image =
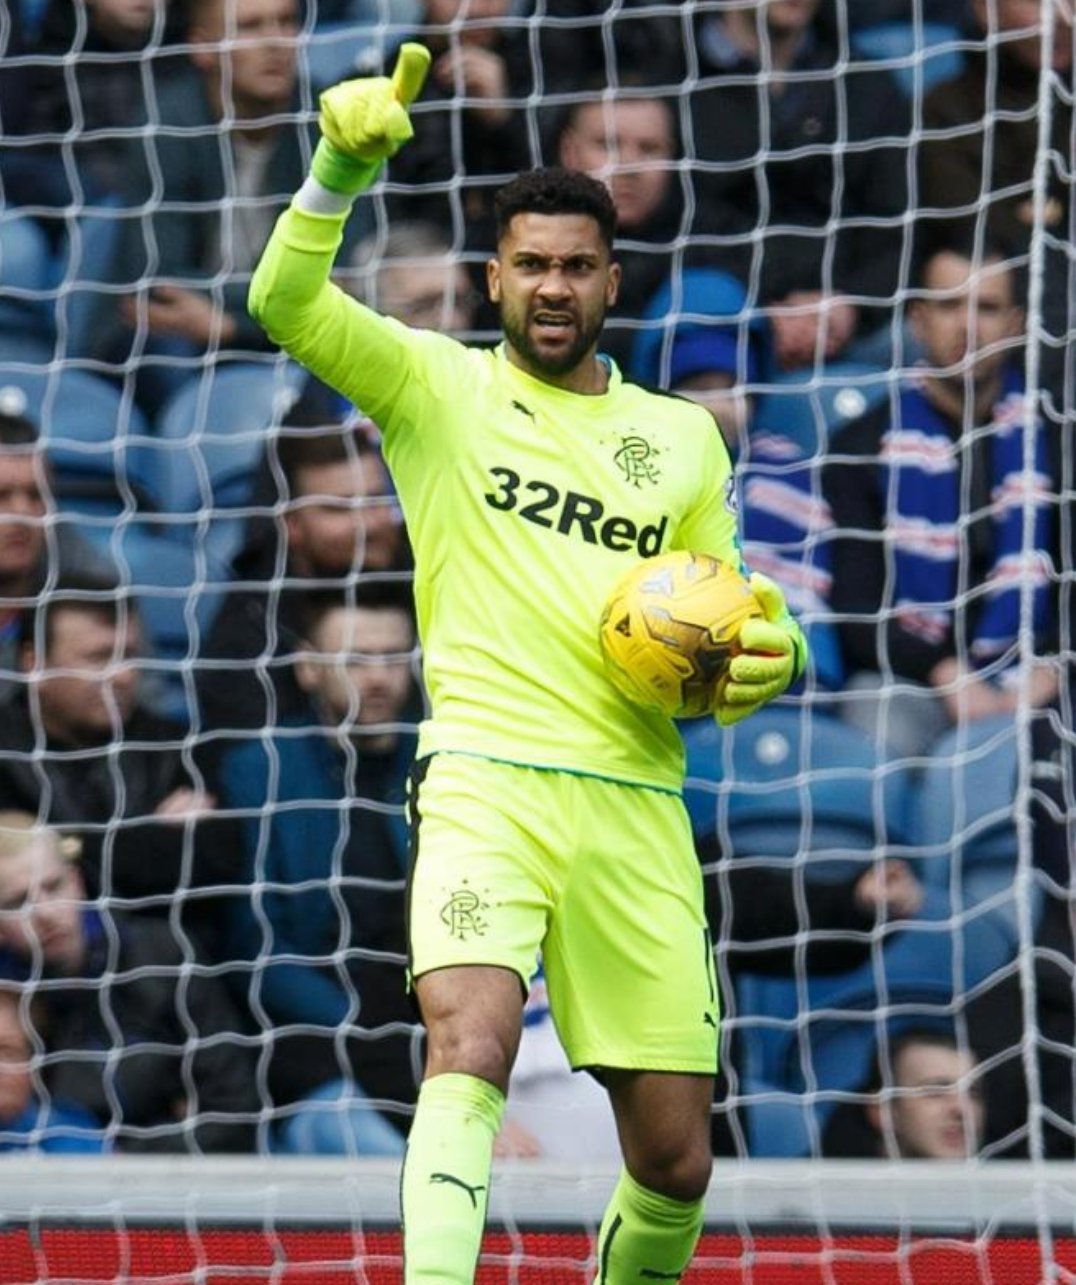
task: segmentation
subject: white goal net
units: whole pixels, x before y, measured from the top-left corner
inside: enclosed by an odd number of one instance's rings
[[[601,176],[617,204],[621,283],[601,344],[627,377],[710,407],[738,468],[745,561],[780,583],[812,642],[810,668],[794,691],[732,730],[686,722],[687,802],[702,867],[724,1013],[707,1231],[691,1281],[1062,1281],[1076,1278],[1070,1178],[1076,1135],[1076,943],[1071,912],[1073,521],[1073,4],[1059,0],[10,0],[0,17],[0,1141],[4,1152],[0,1280],[397,1280],[396,1172],[422,1070],[423,1038],[403,989],[409,839],[403,800],[425,702],[411,614],[411,549],[373,421],[271,347],[244,308],[250,276],[273,223],[310,166],[320,90],[342,78],[390,71],[402,40],[429,44],[433,70],[412,112],[415,136],[356,203],[336,265],[340,286],[379,311],[483,345],[500,337],[483,274],[495,241],[494,192],[524,168],[559,164]],[[558,1053],[540,975],[530,997],[482,1281],[584,1280],[618,1151],[605,1096]],[[624,428],[632,468],[650,449],[643,424]]]

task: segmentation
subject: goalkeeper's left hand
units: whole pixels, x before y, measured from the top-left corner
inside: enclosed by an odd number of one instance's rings
[[[752,617],[743,622],[739,635],[740,652],[732,660],[715,709],[715,718],[723,727],[735,724],[786,690],[804,672],[807,656],[806,642],[798,623],[788,610],[784,596],[779,586],[767,577],[757,572],[750,575],[749,584],[764,613],[764,618]]]

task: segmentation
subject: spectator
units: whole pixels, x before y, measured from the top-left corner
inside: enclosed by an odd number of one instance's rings
[[[765,338],[758,323],[744,316],[748,296],[741,283],[732,275],[716,269],[692,268],[675,271],[648,303],[643,318],[652,324],[638,331],[633,344],[632,373],[641,383],[663,386],[710,408],[734,457],[743,453],[754,397],[747,386],[756,383],[762,375],[767,356]]]
[[[106,579],[108,565],[65,524],[50,524],[49,469],[36,424],[25,415],[26,399],[20,388],[0,388],[0,708],[16,691],[15,675],[19,665],[18,644],[23,612],[58,575],[92,573]]]
[[[526,28],[510,24],[512,0],[424,0],[423,21],[414,38],[428,47],[433,56],[432,68],[413,111],[414,139],[389,162],[388,175],[393,187],[386,196],[391,225],[420,218],[439,224],[454,247],[488,253],[494,242],[493,191],[505,178],[533,164],[524,107],[535,86]]]
[[[960,1045],[951,1033],[931,1027],[912,1028],[890,1037],[879,1050],[873,1078],[864,1091],[869,1099],[853,1110],[837,1108],[822,1141],[824,1153],[833,1156],[873,1156],[892,1159],[935,1160],[964,1160],[977,1156],[983,1141],[985,1109],[977,1056],[968,1048]]]
[[[244,982],[252,1011],[271,1024],[274,1032],[270,1082],[275,1102],[289,1104],[276,1144],[280,1150],[401,1154],[403,1136],[369,1105],[368,1096],[396,1109],[415,1100],[419,1063],[404,975],[406,950],[404,912],[408,846],[401,805],[415,747],[415,628],[407,586],[372,584],[352,592],[309,592],[303,636],[307,641],[293,663],[295,680],[311,703],[305,720],[284,722],[271,738],[248,741],[226,751],[219,773],[224,801],[247,816],[244,854],[251,899],[238,905],[231,941],[250,966]]]
[[[973,259],[966,249],[944,249],[930,254],[921,270],[921,291],[910,316],[926,353],[927,367],[840,435],[822,479],[837,533],[832,545],[832,603],[851,677],[843,713],[901,754],[919,754],[948,724],[1016,710],[1021,591],[1032,591],[1034,648],[1039,655],[1049,645],[1054,622],[1049,577],[1051,540],[1050,479],[1045,434],[1032,428],[1036,476],[1023,479],[1026,407],[1022,367],[1012,360],[1020,344],[1023,315],[1013,268],[994,251]],[[1044,661],[1033,669],[1029,696],[1035,706],[1049,702],[1057,687],[1053,663]],[[1024,552],[1024,509],[1034,503],[1033,548]]]
[[[880,928],[891,934],[901,922],[918,919],[924,908],[924,888],[907,863],[894,857],[870,863],[861,873],[834,880],[808,876],[798,869],[723,854],[716,833],[696,835],[696,847],[703,870],[707,918],[717,957],[733,980],[743,974],[794,979],[803,969],[809,977],[846,974],[868,962]],[[736,1067],[747,1067],[750,1059],[737,1052],[736,1042],[751,1039],[732,1030],[725,1039],[734,1045],[722,1054],[712,1129],[715,1154],[740,1155],[744,1122],[736,1119],[743,1107],[728,1101],[730,1084],[726,1067],[732,1068],[732,1088],[736,1086]]]
[[[434,223],[416,221],[396,223],[384,234],[372,234],[362,240],[354,251],[350,268],[340,274],[344,287],[364,304],[407,325],[464,338],[474,329],[476,307],[479,300],[461,256],[454,253],[446,234]]]
[[[195,0],[189,15],[190,66],[158,96],[155,131],[133,141],[125,159],[124,207],[140,211],[140,217],[125,220],[111,275],[118,292],[104,295],[94,355],[112,363],[134,362],[142,405],[152,414],[206,356],[225,350],[265,351],[267,341],[245,312],[244,300],[250,272],[289,193],[301,182],[309,143],[307,125],[298,123],[297,72],[298,0]]]
[[[138,665],[141,632],[136,609],[112,585],[84,574],[59,581],[33,612],[23,614],[20,654],[24,683],[0,720],[0,808],[25,810],[44,824],[59,826],[82,839],[84,874],[93,897],[145,900],[143,908],[178,917],[183,933],[211,934],[218,908],[209,890],[231,881],[237,869],[233,823],[215,815],[215,799],[205,789],[182,732],[143,706]]]
[[[31,48],[32,57],[42,60],[32,67],[25,132],[29,135],[52,135],[52,141],[30,153],[48,177],[29,202],[34,205],[81,205],[120,195],[126,184],[126,136],[151,122],[146,96],[159,91],[181,63],[174,51],[166,58],[164,47],[178,36],[177,4],[150,5],[139,0],[96,0],[80,8],[70,0],[50,0],[44,12],[40,35]]]
[[[204,649],[198,683],[204,725],[236,731],[266,727],[304,713],[308,706],[289,660],[301,635],[306,592],[315,586],[353,584],[360,573],[402,573],[410,565],[406,539],[386,468],[371,436],[369,422],[304,425],[305,410],[297,409],[266,456],[265,481],[279,499],[281,519],[252,524],[247,544],[236,560],[236,577],[244,584],[233,592],[218,615]]]
[[[664,84],[671,92],[684,77],[686,66],[683,45],[683,27],[680,15],[655,16],[651,0],[623,0],[611,7],[606,0],[544,0],[541,23],[537,24],[538,46],[542,63],[543,85],[547,92],[572,94],[599,75],[612,83],[623,84],[644,75],[652,85]]]
[[[0,986],[0,1153],[19,1151],[38,1151],[46,1153],[100,1153],[107,1149],[105,1134],[97,1120],[81,1108],[40,1092],[32,1042],[40,1038],[41,1020],[40,1005],[29,1001],[19,990]],[[0,814],[0,826],[6,826],[11,814]],[[8,837],[0,832],[0,848]]]
[[[681,151],[671,102],[648,91],[648,96],[601,97],[589,96],[570,106],[556,139],[556,163],[598,177],[608,186],[617,210],[617,238],[613,253],[622,270],[616,301],[608,313],[601,347],[631,374],[632,349],[647,305],[675,265],[683,261],[684,201],[677,167]]]
[[[1034,184],[1042,148],[1039,141],[1042,79],[1042,6],[1022,0],[972,0],[971,12],[982,43],[966,50],[963,73],[931,91],[923,106],[923,136],[919,152],[921,229],[942,241],[962,234],[967,240],[977,231],[1010,258],[1027,254],[1036,221]],[[1043,375],[1060,406],[1069,318],[1070,164],[1072,130],[1073,15],[1070,4],[1056,4],[1049,101],[1050,138],[1046,146],[1040,228],[1047,234],[1042,318],[1050,341],[1041,349]]]
[[[775,362],[782,368],[794,368],[846,354],[853,340],[880,327],[898,286],[906,192],[907,106],[889,72],[859,62],[838,70],[838,47],[827,42],[814,20],[821,0],[775,0],[767,5],[741,5],[699,14],[694,21],[699,74],[690,94],[691,137],[686,140],[697,194],[703,205],[694,228],[715,236],[726,248],[720,265],[741,276],[750,289],[752,304],[766,306],[772,320]]]
[[[795,869],[724,856],[716,833],[696,835],[696,848],[704,873],[707,917],[717,949],[728,957],[731,969],[781,976],[797,974],[801,935],[807,934],[805,966],[811,974],[844,972],[861,964],[871,953],[870,935],[879,922],[890,923],[915,918],[923,907],[923,887],[906,861],[890,857],[869,865],[860,873],[836,880],[801,876]]]
[[[243,1151],[252,1147],[257,1100],[253,1088],[253,1064],[236,1039],[226,1039],[237,1030],[236,1015],[218,978],[191,968],[163,924],[96,909],[88,900],[79,866],[63,853],[60,836],[28,814],[8,813],[2,815],[0,854],[0,976],[40,990],[49,1063],[46,1079],[49,1092],[86,1110],[121,1150],[163,1152]]]

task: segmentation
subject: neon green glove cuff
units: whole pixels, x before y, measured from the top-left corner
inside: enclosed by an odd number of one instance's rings
[[[755,572],[750,578],[750,585],[764,612],[765,619],[750,618],[743,623],[738,637],[742,651],[733,658],[715,710],[715,718],[721,726],[737,723],[786,690],[803,673],[807,658],[806,642],[798,623],[788,611],[783,593],[773,581]]]
[[[322,137],[317,146],[311,164],[311,176],[327,189],[345,196],[353,196],[364,190],[374,182],[382,165],[382,161],[366,161],[350,156],[335,146],[328,138]]]

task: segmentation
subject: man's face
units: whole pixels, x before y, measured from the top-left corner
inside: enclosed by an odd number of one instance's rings
[[[976,0],[975,8],[978,21],[983,31],[1001,33],[1007,56],[1033,72],[1039,72],[1042,66],[1041,38],[1043,23],[1043,0]],[[1059,73],[1071,69],[1073,58],[1073,0],[1052,0],[1054,8],[1054,26],[1052,68]]]
[[[134,48],[140,46],[153,30],[157,10],[166,8],[164,0],[88,0],[88,7],[92,10],[94,26],[117,46]]]
[[[673,173],[668,164],[675,156],[675,138],[670,110],[663,102],[653,99],[589,103],[579,109],[572,125],[562,136],[559,159],[565,167],[583,171],[607,183],[616,208],[620,230],[627,231],[643,226],[659,209],[673,181]]]
[[[220,93],[226,112],[231,105],[236,116],[246,118],[266,113],[289,101],[294,91],[297,75],[297,43],[299,26],[296,0],[220,0],[207,8],[202,23],[192,31],[192,39],[204,48],[196,47],[191,59],[204,71],[218,75]],[[226,48],[213,48],[225,41]]]
[[[425,0],[426,24],[435,27],[448,27],[457,21],[463,24],[458,32],[461,43],[485,47],[495,46],[498,42],[499,24],[510,12],[511,5],[510,0]]]
[[[82,914],[85,900],[85,891],[79,869],[60,855],[55,835],[45,832],[33,837],[21,852],[0,857],[0,945],[23,960],[39,960],[59,971],[73,971],[81,963],[85,948]]]
[[[298,494],[293,500],[286,519],[290,552],[316,576],[343,576],[356,567],[371,571],[390,569],[398,564],[402,535],[396,501],[390,491],[388,475],[378,455],[369,452],[352,460],[300,468],[296,480]]]
[[[925,267],[923,286],[928,295],[915,303],[912,313],[913,324],[924,347],[928,364],[944,370],[971,361],[976,381],[984,383],[995,377],[1011,354],[1013,340],[1019,335],[1023,312],[1014,304],[1012,276],[1000,261],[987,261],[977,272],[969,260],[955,253],[943,252],[934,256]],[[965,382],[963,368],[952,371],[945,377],[958,384]]]
[[[913,1043],[900,1050],[894,1070],[895,1080],[900,1089],[890,1102],[892,1129],[901,1157],[912,1159],[962,1159],[976,1154],[980,1146],[985,1112],[979,1089],[969,1079],[977,1064],[969,1053],[925,1043]]]
[[[50,737],[73,744],[95,744],[119,735],[135,708],[138,696],[138,673],[134,663],[140,651],[140,633],[136,623],[129,619],[121,626],[76,605],[63,605],[50,609],[51,639],[42,665],[37,666],[32,652],[25,658],[26,668],[43,670],[34,682],[40,716]]]
[[[31,1052],[30,1043],[24,1030],[17,997],[7,992],[0,994],[0,1124],[11,1122],[29,1105],[33,1092],[30,1068]]]
[[[766,21],[770,34],[777,37],[794,35],[803,31],[811,24],[819,8],[820,0],[769,0],[768,4],[764,2]]]
[[[525,213],[514,216],[487,270],[490,299],[500,307],[501,323],[508,344],[520,358],[524,369],[537,377],[554,380],[575,370],[596,348],[608,308],[615,302],[620,276],[594,218],[579,214],[550,215]]]
[[[310,642],[313,649],[297,666],[297,677],[304,690],[314,697],[328,723],[351,731],[358,729],[371,749],[391,747],[398,733],[389,729],[378,734],[377,729],[399,721],[412,686],[415,641],[411,619],[405,610],[394,608],[342,607],[325,612]]]
[[[376,304],[378,311],[414,327],[435,330],[441,333],[460,334],[473,329],[475,308],[472,288],[463,264],[450,258],[437,258],[397,264],[388,264],[378,272]]]
[[[33,574],[44,554],[45,544],[44,518],[47,506],[44,493],[43,462],[40,452],[23,453],[15,449],[0,450],[0,592],[6,586],[17,587]]]

